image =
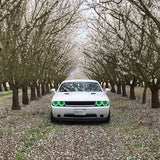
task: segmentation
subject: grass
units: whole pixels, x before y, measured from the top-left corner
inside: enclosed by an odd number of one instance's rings
[[[4,99],[8,100],[11,100],[13,98],[11,97],[8,97]]]
[[[155,157],[156,159],[160,159],[160,154],[156,154]]]
[[[18,152],[23,153],[30,153],[30,150],[25,148],[22,148],[18,150],[20,151]]]
[[[134,155],[135,154],[131,153],[124,159],[127,160],[132,160],[134,156]]]
[[[29,147],[35,145],[37,141],[38,141],[44,138],[45,140],[46,135],[45,137],[45,132],[46,132],[49,130],[47,129],[48,127],[45,128],[43,125],[39,125],[39,127],[37,128],[33,128],[29,130],[28,129],[27,137],[23,137],[19,139],[19,141],[24,143],[24,147]],[[43,134],[41,130],[43,129],[47,130],[46,129],[48,130],[43,132]]]
[[[33,146],[35,143],[29,139],[27,138],[21,138],[19,141],[24,143],[24,146],[27,147]]]
[[[1,94],[0,92],[0,97],[5,96],[12,95],[12,92],[6,92],[8,93],[3,93]]]
[[[160,139],[156,137],[153,138],[154,144],[154,145],[158,147],[160,144]]]
[[[126,133],[127,131],[127,133],[130,132],[128,133],[132,132],[132,128],[131,127],[127,125],[123,125],[123,127]]]
[[[132,140],[132,144],[131,142],[130,147],[133,151],[133,153],[131,153],[124,159],[130,160],[135,159],[135,156],[138,159],[140,153],[142,157],[144,159],[150,159],[154,157],[156,159],[160,159],[159,148],[160,141],[158,137],[156,137],[156,136],[152,138],[152,141],[149,147],[148,144],[148,143],[143,140],[142,137],[142,136],[146,134],[143,134],[152,131],[142,126],[136,122],[129,122],[127,123],[122,123],[119,124],[127,134]],[[138,151],[138,154],[132,154],[136,151]],[[119,117],[117,121],[116,119],[116,123],[119,123]],[[154,153],[151,155],[148,153],[150,152]],[[149,136],[145,137],[147,138],[151,137]]]
[[[16,120],[8,120],[7,123],[11,125],[15,124],[16,122]]]
[[[139,148],[143,147],[143,144],[140,142],[133,142],[131,145],[137,148]]]
[[[51,131],[53,131],[54,126],[49,124],[49,125],[44,124],[40,124],[35,126],[34,125],[31,129],[30,128],[27,132],[26,136],[19,139],[19,143],[20,142],[24,143],[22,145],[23,147],[18,150],[19,153],[15,156],[14,160],[25,160],[25,157],[24,159],[23,154],[27,154],[31,152],[30,147],[35,146],[39,140],[43,139],[48,140],[46,134]]]
[[[124,122],[123,121],[122,117],[121,117],[117,115],[117,116],[114,117],[114,121],[115,120],[117,125],[119,125]]]
[[[4,131],[1,129],[0,130],[0,139],[3,135]]]
[[[43,137],[43,135],[39,135],[35,137],[30,138],[32,139],[29,139],[33,142],[34,141],[35,142],[41,140]]]
[[[36,129],[32,129],[28,131],[28,135],[33,135],[31,136],[38,135],[40,134],[40,129],[38,128],[34,128]]]
[[[50,112],[46,112],[48,113],[42,114],[39,116],[44,119],[49,119],[50,121]],[[48,106],[47,105],[47,107],[48,107]]]
[[[16,154],[14,158],[14,160],[27,160],[20,154]]]

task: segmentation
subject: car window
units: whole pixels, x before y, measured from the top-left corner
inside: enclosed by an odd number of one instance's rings
[[[102,92],[101,88],[99,84],[95,82],[66,82],[62,84],[59,89],[59,92]]]

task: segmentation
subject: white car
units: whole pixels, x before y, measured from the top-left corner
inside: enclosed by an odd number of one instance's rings
[[[66,80],[62,82],[57,91],[55,91],[55,89],[50,90],[55,93],[52,99],[51,104],[51,121],[54,122],[58,120],[79,120],[87,121],[90,120],[99,120],[107,122],[110,122],[110,102],[108,97],[105,93],[111,90],[107,88],[106,88],[104,92],[102,88],[98,82],[94,80]]]

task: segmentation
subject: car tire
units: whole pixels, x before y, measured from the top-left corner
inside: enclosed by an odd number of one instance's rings
[[[105,122],[108,123],[110,122],[110,110],[108,116],[105,120]]]
[[[56,122],[56,121],[52,113],[52,109],[51,111],[51,122],[54,122],[52,123]]]

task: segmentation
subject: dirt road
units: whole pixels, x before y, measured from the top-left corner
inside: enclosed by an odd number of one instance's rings
[[[12,111],[9,109],[5,116],[1,115],[0,122],[0,159],[6,160],[9,159],[21,160],[25,159],[30,160],[48,160],[52,159],[61,160],[81,160],[85,159],[94,160],[124,160],[143,159],[141,160],[152,159],[150,160],[160,159],[160,150],[159,146],[160,142],[160,109],[152,109],[148,106],[143,106],[136,102],[130,101],[126,98],[122,98],[119,96],[110,93],[111,105],[111,121],[109,124],[101,123],[68,123],[52,124],[50,121],[50,101],[52,95],[48,95],[37,101],[32,102],[29,106],[23,107],[21,111]]]

